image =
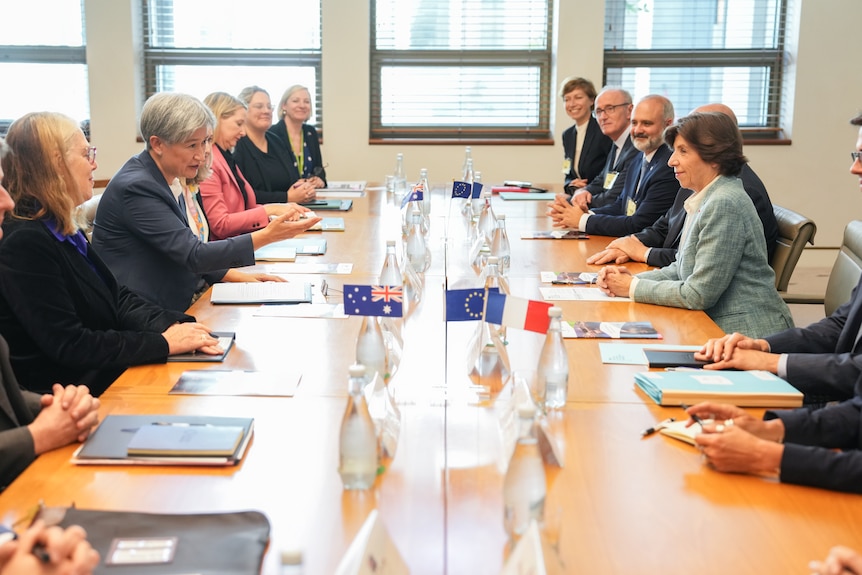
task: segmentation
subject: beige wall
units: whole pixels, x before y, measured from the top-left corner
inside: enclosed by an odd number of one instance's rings
[[[862,16],[862,3],[857,0],[790,0],[796,6],[791,15],[789,55],[792,84],[788,96],[792,146],[749,146],[746,151],[754,168],[764,180],[775,203],[795,209],[814,219],[818,225],[817,246],[839,245],[844,224],[851,219],[862,218],[862,202],[857,181],[848,174],[849,154],[855,141],[855,131],[846,121],[862,109],[862,74],[858,74],[857,37]],[[369,80],[368,76],[369,0],[323,0],[323,100],[326,113],[326,131],[323,152],[331,179],[381,180],[392,169],[396,152],[404,152],[408,178],[416,178],[421,167],[428,167],[432,182],[452,181],[461,169],[464,145],[368,145]],[[92,137],[100,152],[97,178],[108,179],[128,157],[142,148],[136,141],[136,116],[141,105],[138,97],[140,38],[136,21],[138,0],[86,0],[90,73]],[[555,82],[573,73],[601,82],[604,0],[557,0],[558,45]],[[560,180],[561,154],[558,137],[569,124],[558,98],[554,110],[555,146],[473,146],[474,163],[487,183],[509,178],[544,182]]]

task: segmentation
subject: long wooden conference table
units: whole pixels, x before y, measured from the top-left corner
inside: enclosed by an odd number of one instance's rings
[[[256,432],[243,462],[232,468],[77,466],[70,463],[73,446],[40,456],[0,497],[0,521],[10,525],[37,504],[174,513],[257,509],[267,514],[273,529],[262,572],[278,574],[281,551],[302,550],[305,574],[331,574],[370,511],[375,508],[413,574],[498,574],[510,549],[503,526],[502,483],[508,452],[500,430],[504,401],[478,391],[467,376],[466,346],[475,322],[444,322],[444,288],[476,281],[466,264],[466,245],[446,235],[449,202],[440,188],[433,193],[431,232],[432,265],[426,273],[424,300],[404,325],[404,354],[391,385],[402,416],[397,452],[371,491],[344,492],[337,470],[339,425],[346,401],[347,368],[353,361],[360,318],[336,319],[265,317],[258,306],[214,306],[205,294],[189,311],[214,330],[237,332],[236,344],[223,365],[175,363],[130,368],[103,396],[101,414],[160,413],[254,416]],[[567,406],[548,417],[554,437],[564,446],[565,467],[549,468],[546,513],[565,573],[651,574],[660,573],[738,574],[805,573],[808,560],[823,557],[835,543],[862,547],[862,497],[779,483],[773,479],[719,473],[704,465],[696,448],[660,435],[641,439],[640,431],[667,417],[682,417],[680,408],[659,408],[633,385],[633,375],[645,366],[601,364],[597,340],[566,340],[571,372]],[[328,282],[330,302],[340,302],[343,283],[374,283],[384,260],[385,241],[401,235],[397,201],[371,190],[345,214],[346,232],[324,234],[329,246],[325,256],[302,258],[305,262],[353,263],[352,274],[290,276],[291,281]],[[608,237],[574,241],[520,240],[521,232],[550,228],[544,202],[504,201],[494,197],[495,212],[505,214],[512,247],[511,290],[514,295],[540,300],[539,271],[588,271],[585,258],[607,244]],[[568,321],[651,321],[667,343],[699,344],[722,333],[704,313],[628,302],[559,302]],[[167,395],[182,372],[192,369],[231,369],[275,372],[302,379],[294,397],[234,397]],[[509,329],[508,348],[514,370],[535,370],[543,335]],[[277,273],[285,264],[258,264]]]

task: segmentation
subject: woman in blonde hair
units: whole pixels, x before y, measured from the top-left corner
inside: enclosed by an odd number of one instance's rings
[[[86,385],[97,396],[130,365],[164,362],[170,354],[199,350],[208,353],[218,353],[217,341],[206,326],[196,323],[191,316],[152,305],[119,284],[87,240],[72,217],[76,207],[92,197],[96,150],[88,143],[76,122],[64,115],[44,112],[25,115],[10,126],[6,140],[12,151],[1,160],[6,186],[17,206],[3,225],[3,240],[0,244],[0,331],[9,344],[12,367],[20,383],[32,391],[49,392],[54,383]]]
[[[322,188],[326,186],[326,176],[320,148],[319,135],[315,127],[306,123],[311,116],[311,100],[309,91],[305,86],[295,85],[287,89],[282,96],[278,108],[279,121],[270,128],[271,132],[283,140],[289,149],[294,164],[298,171],[300,178],[307,179],[314,188]]]
[[[298,219],[301,212],[309,210],[296,204],[280,203],[258,205],[254,192],[237,165],[232,152],[239,139],[244,136],[247,111],[245,103],[233,96],[223,92],[214,92],[203,100],[216,118],[214,137],[212,175],[201,183],[201,196],[213,239],[223,239],[265,228],[270,218],[288,214],[290,219]]]

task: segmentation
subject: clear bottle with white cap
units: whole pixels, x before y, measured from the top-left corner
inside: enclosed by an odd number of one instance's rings
[[[561,325],[562,309],[555,306],[548,310],[550,321],[549,328],[541,352],[537,370],[537,385],[540,389],[544,389],[545,405],[546,409],[559,409],[566,406],[569,374],[568,358],[561,331]]]
[[[339,455],[339,468],[344,490],[370,489],[375,482],[378,466],[378,444],[374,424],[370,415],[363,390],[365,383],[366,367],[357,363],[349,367],[348,391],[349,395],[340,430]]]

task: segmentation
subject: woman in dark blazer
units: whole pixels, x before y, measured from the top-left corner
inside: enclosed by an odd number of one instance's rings
[[[593,84],[588,80],[577,77],[570,77],[563,81],[559,95],[564,99],[567,114],[574,120],[575,124],[566,130],[562,136],[564,151],[564,161],[563,168],[566,190],[570,193],[585,186],[601,173],[613,143],[611,139],[602,133],[596,120],[592,113],[597,93]]]
[[[299,203],[313,201],[317,195],[314,185],[305,178],[301,178],[293,156],[289,151],[284,139],[268,131],[272,126],[272,107],[269,93],[257,86],[250,86],[241,91],[237,97],[247,105],[248,111],[245,127],[245,134],[236,144],[233,155],[237,165],[253,189],[258,204],[293,202]]]
[[[291,159],[299,174],[300,178],[308,179],[314,188],[322,188],[326,186],[326,176],[320,148],[319,135],[314,127],[306,123],[311,114],[311,100],[309,90],[303,86],[293,85],[285,91],[280,101],[278,111],[279,121],[268,130],[280,138],[287,146]]]
[[[0,243],[0,332],[9,344],[11,364],[20,383],[32,391],[50,392],[54,383],[87,385],[95,396],[100,394],[130,365],[164,362],[169,354],[200,350],[206,353],[219,353],[218,342],[206,326],[196,323],[192,316],[151,305],[119,284],[88,242],[72,217],[76,207],[92,197],[95,153],[74,121],[58,113],[27,114],[11,125],[6,140],[14,152],[4,157],[2,165],[9,191],[17,206],[3,226],[3,239]]]

